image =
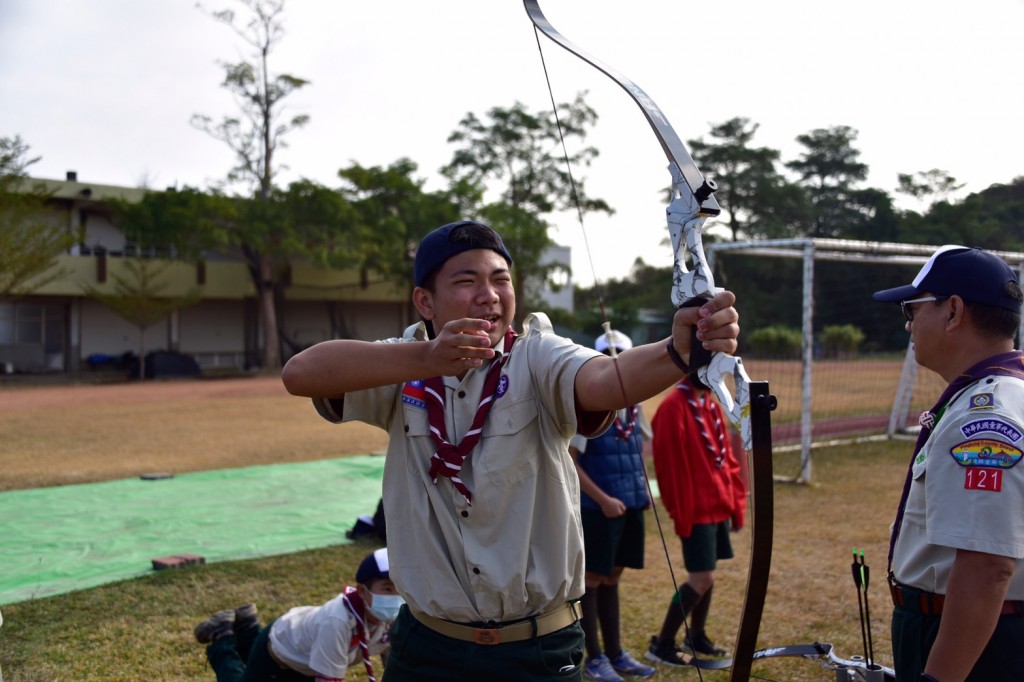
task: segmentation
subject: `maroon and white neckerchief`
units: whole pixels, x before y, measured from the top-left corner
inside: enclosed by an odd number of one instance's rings
[[[625,410],[626,418],[626,423],[624,426],[617,415],[613,423],[616,430],[616,438],[626,441],[630,439],[635,429],[637,423],[638,407],[634,404]]]
[[[503,352],[501,358],[492,361],[485,378],[479,405],[470,427],[458,445],[453,445],[449,440],[444,412],[445,394],[443,378],[439,376],[426,379],[424,383],[430,434],[439,448],[431,457],[430,475],[435,485],[439,475],[450,479],[455,488],[462,494],[468,504],[472,505],[472,495],[459,475],[464,461],[471,453],[481,436],[483,424],[498,395],[502,368],[509,358],[516,335],[510,326],[504,337]]]
[[[699,392],[687,382],[680,382],[676,387],[685,392],[687,401],[692,407],[692,414],[694,418],[706,450],[710,453],[715,465],[719,469],[723,468],[725,457],[725,434],[718,405],[710,399],[707,391]],[[712,439],[704,419],[703,412],[705,408],[712,419],[716,435],[716,440]]]
[[[367,632],[365,621],[365,604],[362,598],[354,587],[346,586],[343,592],[343,601],[348,610],[353,614],[357,624],[353,637],[360,649],[369,682],[377,682],[374,673],[370,656]]]

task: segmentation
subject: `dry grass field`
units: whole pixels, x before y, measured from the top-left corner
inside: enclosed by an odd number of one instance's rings
[[[0,408],[4,421],[0,450],[0,490],[105,480],[158,471],[173,472],[308,460],[383,450],[386,444],[383,432],[359,425],[334,426],[321,420],[307,401],[287,395],[276,376],[240,379],[27,387],[0,386]],[[209,612],[254,599],[269,617],[300,603],[318,603],[334,595],[372,545],[354,544],[265,559],[198,566],[60,596],[3,606],[4,623],[0,631],[0,662],[6,682],[40,682],[44,680],[213,680],[200,646],[192,640],[191,627]],[[890,608],[883,578],[888,533],[911,445],[905,442],[886,442],[816,450],[814,485],[775,485],[775,539],[771,583],[761,627],[759,646],[828,641],[847,657],[861,652],[856,595],[850,573],[850,548],[864,548],[874,574],[870,593],[876,657],[883,663],[892,662],[887,627]],[[662,524],[675,581],[684,580],[680,546],[666,515],[648,514],[647,569],[627,572],[622,589],[624,643],[638,655],[659,625],[674,583],[657,525]],[[733,643],[746,578],[749,531],[733,536],[737,559],[721,563],[709,630],[727,648]],[[755,665],[754,675],[777,680],[832,680],[835,675],[806,660],[776,660]],[[696,670],[660,670],[658,679],[699,679]],[[776,455],[775,468],[794,468],[795,453]],[[705,671],[701,679],[718,682],[728,679],[727,673]],[[366,679],[358,665],[349,676]],[[644,406],[651,416],[659,399]]]
[[[286,462],[296,462],[382,451],[386,446],[386,436],[381,430],[360,424],[331,425],[317,416],[309,401],[289,396],[277,376],[232,379],[161,381],[0,388],[0,414],[4,415],[3,437],[0,442],[0,490],[18,489],[108,480],[158,471],[173,473]]]

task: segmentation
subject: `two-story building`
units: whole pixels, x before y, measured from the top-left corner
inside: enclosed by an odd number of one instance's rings
[[[80,237],[77,244],[57,258],[58,277],[15,301],[0,302],[0,372],[79,372],[139,350],[139,329],[87,294],[87,288],[113,294],[117,275],[127,276],[125,265],[129,259],[143,258],[160,260],[165,254],[140,251],[113,222],[110,200],[139,201],[147,190],[83,182],[70,170],[64,180],[38,180],[50,193],[48,205],[52,218]],[[193,357],[202,369],[251,369],[259,365],[263,343],[255,287],[243,258],[213,253],[198,265],[172,260],[161,274],[162,296],[181,296],[196,288],[201,294],[199,303],[180,309],[145,330],[146,350],[172,350]],[[397,335],[417,317],[407,286],[361,277],[357,271],[324,269],[295,263],[291,268],[278,313],[287,355],[317,342],[334,338],[378,339]],[[555,247],[550,256],[568,264],[568,248]],[[564,292],[555,305],[566,307]],[[571,280],[566,287],[571,308]]]

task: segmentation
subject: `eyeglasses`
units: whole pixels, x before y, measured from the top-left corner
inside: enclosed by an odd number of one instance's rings
[[[914,312],[910,305],[917,303],[942,301],[950,297],[946,296],[928,296],[920,298],[900,301],[899,303],[901,311],[907,322],[912,322],[914,318]]]

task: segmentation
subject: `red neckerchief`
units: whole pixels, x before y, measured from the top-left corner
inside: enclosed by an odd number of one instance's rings
[[[353,638],[359,646],[369,682],[377,682],[374,674],[369,651],[367,631],[365,620],[365,603],[355,587],[346,586],[343,592],[343,601],[345,605],[355,618],[357,623],[354,633]]]
[[[471,453],[481,436],[483,424],[497,396],[501,371],[510,354],[516,335],[510,327],[505,334],[502,357],[493,361],[487,372],[482,390],[480,402],[470,428],[456,447],[449,440],[444,412],[445,394],[443,378],[439,376],[424,380],[430,434],[439,448],[431,457],[430,476],[436,485],[438,475],[448,478],[471,506],[472,495],[459,475],[464,461]]]
[[[891,571],[894,549],[899,533],[912,481],[914,461],[930,435],[937,420],[936,415],[940,414],[948,402],[960,391],[984,377],[993,376],[1010,376],[1024,379],[1024,356],[1021,351],[1015,350],[993,356],[970,367],[949,383],[934,406],[928,411],[922,414],[920,419],[921,429],[911,459],[891,535],[888,557],[888,570]]]
[[[624,426],[617,415],[613,423],[616,429],[616,437],[623,440],[627,441],[631,438],[637,422],[638,410],[638,406],[634,405],[626,409],[626,423]]]

